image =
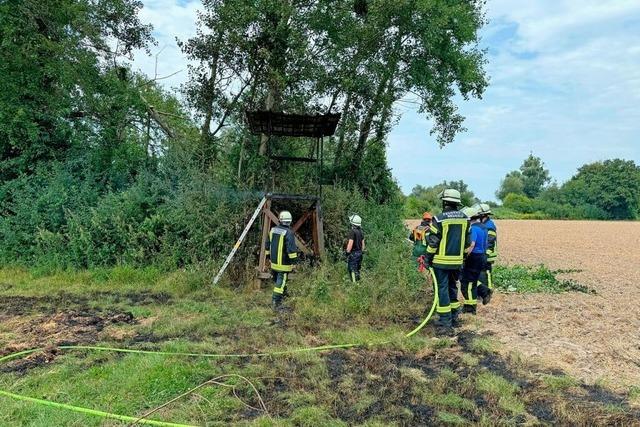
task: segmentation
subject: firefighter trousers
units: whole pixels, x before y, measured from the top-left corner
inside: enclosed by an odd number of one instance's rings
[[[352,251],[348,256],[347,262],[347,266],[349,277],[352,282],[360,281],[360,273],[363,257],[362,251]]]
[[[438,305],[436,310],[440,317],[444,319],[450,319],[452,315],[451,313],[456,311],[460,308],[460,304],[458,300],[458,293],[457,282],[459,278],[459,267],[452,269],[444,269],[436,267],[433,267],[433,277],[436,282],[438,290]]]

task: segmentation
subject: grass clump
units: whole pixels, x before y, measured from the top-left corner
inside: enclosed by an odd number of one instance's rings
[[[562,375],[558,376],[552,375],[547,375],[542,379],[547,388],[554,392],[561,391],[577,386],[579,383],[576,379],[568,375]]]
[[[438,420],[445,424],[456,425],[465,425],[469,424],[469,421],[459,415],[447,412],[442,411],[438,413]]]
[[[495,353],[497,350],[497,345],[498,345],[495,341],[485,337],[477,337],[472,339],[470,344],[470,348],[474,353],[479,354],[486,354]]]
[[[478,375],[476,383],[477,389],[497,401],[498,407],[514,415],[518,415],[525,412],[525,407],[523,402],[517,396],[519,389],[518,385],[512,383],[500,375],[488,372],[485,372]]]
[[[556,275],[566,272],[561,270],[551,270],[542,264],[537,266],[524,266],[520,265],[506,266],[496,266],[493,271],[493,280],[496,287],[502,291],[524,293],[558,293],[570,291],[574,291],[586,293],[594,293],[595,291],[573,280],[559,280]]]

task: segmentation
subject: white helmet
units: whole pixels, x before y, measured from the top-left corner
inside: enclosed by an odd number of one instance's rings
[[[460,204],[461,202],[461,196],[459,191],[455,189],[444,189],[439,195],[440,199],[444,201],[447,201],[456,203]]]
[[[362,225],[362,220],[360,216],[356,214],[349,216],[349,220],[352,225],[359,227]]]
[[[466,216],[470,218],[474,218],[479,216],[482,214],[482,210],[479,205],[473,205],[475,206],[467,207],[463,208],[462,211]]]
[[[481,203],[480,205],[482,212],[482,214],[487,215],[491,215],[492,213],[490,205],[485,203]]]
[[[288,211],[281,211],[279,215],[279,220],[282,225],[290,225],[292,221],[292,216],[290,212]]]

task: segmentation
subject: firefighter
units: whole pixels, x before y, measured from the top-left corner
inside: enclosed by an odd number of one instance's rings
[[[423,265],[426,253],[427,241],[427,237],[431,223],[432,217],[431,212],[424,212],[422,216],[422,220],[420,224],[412,230],[409,236],[409,240],[413,242],[414,246],[413,247],[412,255],[419,266]]]
[[[471,219],[470,234],[470,245],[466,251],[467,255],[465,259],[463,269],[461,275],[461,287],[462,293],[465,299],[463,310],[464,313],[476,314],[476,309],[478,293],[478,279],[482,270],[485,268],[487,247],[487,229],[481,221],[482,209],[477,204],[476,206],[464,209],[463,212]]]
[[[353,282],[360,281],[360,273],[363,257],[363,253],[365,250],[365,238],[361,227],[362,225],[362,218],[356,214],[349,217],[349,220],[352,227],[349,234],[346,250],[347,260],[347,267],[350,279]]]
[[[289,274],[298,260],[298,249],[295,240],[294,232],[290,228],[292,221],[292,214],[286,210],[279,213],[279,224],[271,229],[266,244],[266,252],[270,259],[272,275],[274,283],[272,298],[272,305],[274,310],[279,311],[282,309],[282,302],[286,294],[286,288]]]
[[[481,221],[486,227],[488,235],[487,258],[487,262],[479,278],[478,291],[482,298],[483,304],[487,304],[490,302],[493,292],[493,283],[492,268],[497,258],[497,227],[491,218],[492,212],[490,206],[483,202],[480,206],[482,212]]]
[[[442,201],[443,212],[435,216],[430,227],[430,232],[427,238],[427,266],[431,269],[432,277],[438,288],[438,305],[436,310],[439,316],[436,325],[438,333],[445,334],[450,334],[453,327],[459,326],[460,304],[457,297],[458,293],[457,284],[459,273],[463,263],[465,248],[469,247],[469,218],[458,210],[461,204],[459,191],[454,189],[446,189],[438,195]]]

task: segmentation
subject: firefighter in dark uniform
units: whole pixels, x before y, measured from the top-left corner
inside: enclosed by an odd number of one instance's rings
[[[489,303],[493,293],[493,281],[492,268],[497,258],[498,253],[497,228],[494,222],[490,217],[492,214],[490,206],[483,202],[480,206],[482,211],[481,222],[485,225],[488,234],[487,257],[487,261],[479,279],[478,290],[479,294],[482,298],[483,305]]]
[[[420,265],[420,258],[426,255],[427,241],[427,236],[431,225],[432,217],[431,212],[424,212],[422,216],[422,220],[420,224],[412,230],[409,236],[409,240],[414,243],[412,254],[417,263]]]
[[[463,213],[459,211],[460,203],[460,191],[453,189],[446,189],[440,195],[444,211],[433,218],[427,241],[427,266],[431,268],[432,277],[438,288],[438,304],[436,310],[439,316],[436,325],[439,333],[447,334],[451,332],[451,328],[459,326],[459,320],[460,304],[457,297],[458,293],[457,283],[463,262],[465,249],[469,246],[469,218]]]
[[[347,268],[351,282],[355,282],[360,280],[360,273],[363,257],[363,253],[365,249],[365,241],[363,232],[361,227],[362,225],[362,220],[360,216],[356,214],[351,216],[349,219],[352,226],[349,236],[346,249],[347,259]]]
[[[481,221],[482,210],[477,204],[476,206],[463,209],[463,212],[471,219],[470,236],[471,243],[468,249],[461,275],[461,290],[465,300],[463,310],[464,313],[476,314],[477,299],[479,291],[477,287],[480,274],[485,267],[486,262],[487,240],[487,229]]]
[[[270,231],[268,240],[266,243],[266,252],[270,259],[272,273],[274,284],[272,299],[272,305],[275,310],[281,310],[282,306],[282,301],[286,295],[286,290],[288,275],[293,269],[298,260],[298,250],[293,232],[290,228],[292,221],[292,216],[290,212],[286,211],[282,211],[279,215],[279,220],[280,224],[274,227]]]

